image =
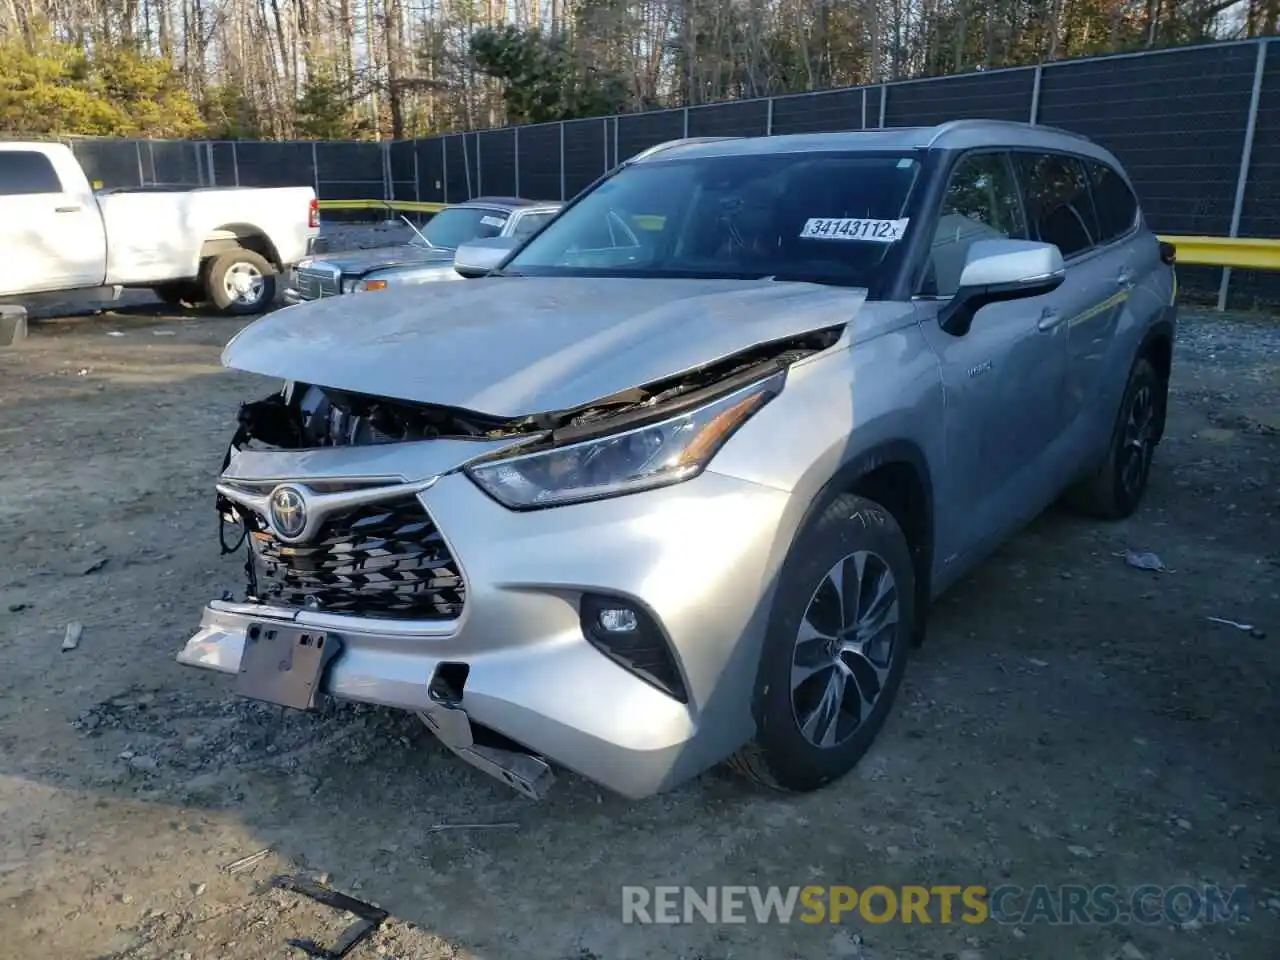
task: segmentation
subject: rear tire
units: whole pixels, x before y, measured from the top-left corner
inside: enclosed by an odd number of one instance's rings
[[[209,262],[204,273],[204,281],[207,297],[220,311],[234,315],[249,315],[259,313],[266,309],[276,299],[277,279],[275,267],[256,252],[241,247],[217,255]]]
[[[1135,512],[1145,492],[1167,402],[1167,385],[1146,357],[1139,357],[1132,368],[1113,431],[1106,457],[1095,473],[1068,492],[1066,502],[1075,511],[1093,518],[1112,521],[1126,518]]]
[[[847,774],[868,750],[885,721],[902,680],[917,621],[915,577],[908,541],[893,516],[877,503],[848,493],[837,498],[801,533],[782,568],[759,667],[756,738],[730,759],[728,766],[766,786],[785,791],[812,791]]]

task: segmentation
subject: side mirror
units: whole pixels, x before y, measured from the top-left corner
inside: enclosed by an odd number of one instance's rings
[[[939,316],[939,323],[950,335],[961,336],[967,332],[977,311],[992,303],[1032,297],[1048,293],[1060,286],[1066,276],[1063,259],[1056,245],[1031,241],[1000,239],[977,241],[970,246],[955,295]]]
[[[474,240],[457,247],[454,259],[454,270],[465,278],[477,278],[486,275],[499,265],[521,242],[515,237],[492,237]]]

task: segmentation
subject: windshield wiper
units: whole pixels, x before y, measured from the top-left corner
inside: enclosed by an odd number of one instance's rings
[[[434,245],[428,240],[423,232],[414,224],[405,215],[401,214],[401,218],[424,244],[429,248],[434,248]]]

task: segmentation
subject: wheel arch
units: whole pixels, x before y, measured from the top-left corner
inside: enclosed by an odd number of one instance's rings
[[[259,254],[279,270],[283,268],[277,247],[266,232],[257,226],[245,223],[230,223],[222,225],[211,231],[202,244],[199,256],[201,262],[233,249],[240,248],[250,250]]]
[[[914,441],[903,438],[880,442],[842,463],[822,486],[804,509],[778,569],[780,575],[790,559],[800,537],[836,497],[851,493],[876,502],[892,515],[906,536],[913,561],[917,618],[916,645],[922,642],[931,598],[935,531],[935,498],[932,473],[923,450]],[[762,679],[758,663],[752,695],[752,713],[758,722],[762,689]]]
[[[1146,359],[1152,364],[1165,387],[1166,400],[1161,402],[1158,413],[1157,440],[1163,438],[1167,412],[1167,391],[1171,376],[1174,335],[1173,323],[1167,319],[1162,319],[1151,326],[1142,339],[1135,358]]]

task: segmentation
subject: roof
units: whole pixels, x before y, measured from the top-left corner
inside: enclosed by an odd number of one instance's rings
[[[871,130],[733,138],[692,138],[659,144],[639,154],[630,161],[638,163],[701,157],[758,155],[805,152],[886,151],[907,151],[925,149],[964,149],[981,146],[1036,147],[1069,151],[1116,163],[1108,151],[1081,135],[1057,128],[1018,122],[980,119],[961,119],[926,127],[893,127]]]
[[[535,206],[559,206],[562,201],[540,201],[517,197],[491,196],[482,196],[451,205],[454,206],[480,206],[499,207],[513,210]]]

